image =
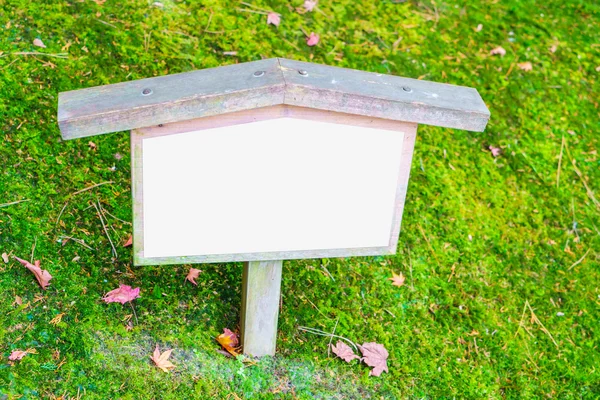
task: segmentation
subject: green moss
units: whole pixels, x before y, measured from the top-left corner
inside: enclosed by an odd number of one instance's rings
[[[300,0],[283,3],[262,1],[254,5],[283,14],[280,27],[267,26],[264,14],[237,11],[251,8],[241,3],[162,1],[163,7],[152,6],[152,1],[101,2],[0,0],[0,127],[0,204],[28,198],[28,202],[0,208],[0,251],[28,259],[35,243],[35,257],[55,276],[48,291],[41,292],[30,273],[17,262],[0,263],[0,394],[13,398],[48,398],[55,396],[94,398],[225,398],[233,393],[242,398],[597,398],[600,392],[599,349],[600,212],[584,185],[600,199],[600,169],[598,125],[599,6],[593,2],[482,1],[321,2],[316,13],[299,14]],[[276,56],[477,87],[493,115],[484,134],[421,126],[416,147],[399,248],[397,256],[285,262],[278,355],[250,367],[216,353],[215,336],[225,327],[236,327],[240,304],[241,264],[204,265],[197,288],[183,282],[188,267],[133,267],[130,249],[119,246],[116,261],[91,202],[99,202],[112,216],[107,217],[112,239],[120,244],[131,232],[130,167],[127,133],[94,137],[95,150],[84,140],[61,142],[56,120],[57,94],[63,91]],[[327,356],[328,339],[299,332],[299,324],[331,331],[338,322],[336,333],[359,342],[376,340],[390,350],[389,373],[373,379],[363,365],[345,363]],[[142,297],[133,303],[138,320],[130,332],[125,327],[133,311],[129,305],[105,304],[99,299],[120,282],[142,287]],[[148,357],[156,344],[172,349],[176,371],[166,375],[152,366]],[[7,356],[16,348],[38,350],[11,366]],[[392,287],[388,279],[394,270],[408,276],[405,287]],[[319,46],[307,48],[303,31],[321,35]],[[14,54],[37,51],[50,54],[67,53],[67,58]],[[75,191],[107,180],[113,182],[71,197]],[[494,160],[487,148],[491,145],[502,147],[502,155]],[[505,57],[488,55],[499,44],[508,51]],[[563,137],[565,142],[558,186],[557,170]],[[516,64],[531,61],[533,71],[522,71]],[[33,47],[34,38],[42,39],[47,49]],[[60,324],[49,324],[59,313],[65,313]],[[83,239],[89,249],[64,237]],[[16,295],[22,297],[23,307],[13,304]]]

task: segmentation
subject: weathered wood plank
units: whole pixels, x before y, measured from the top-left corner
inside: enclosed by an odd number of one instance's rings
[[[284,59],[279,60],[286,84],[285,104],[300,106],[409,122],[475,131],[483,131],[491,114],[477,91],[472,88],[349,69]]]
[[[241,342],[244,354],[260,357],[267,355],[274,356],[276,348],[277,326],[279,309],[283,260],[278,260],[272,261],[244,262],[242,289],[241,328]]]
[[[283,103],[284,87],[277,59],[264,60],[195,71],[60,93],[58,108],[58,121],[63,139],[70,139],[126,130],[172,122],[279,104]]]
[[[66,92],[59,94],[58,122],[64,139],[69,139],[181,121],[282,104],[392,120],[479,131],[484,129],[489,118],[489,111],[476,90],[471,88],[438,83],[283,59],[269,59],[252,62]]]

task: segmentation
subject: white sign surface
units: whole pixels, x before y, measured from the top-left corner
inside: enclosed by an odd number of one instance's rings
[[[289,118],[270,120],[143,139],[143,177],[143,252],[144,258],[351,248],[384,247],[390,244],[403,142],[403,132]]]

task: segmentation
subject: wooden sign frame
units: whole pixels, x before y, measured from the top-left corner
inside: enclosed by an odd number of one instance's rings
[[[131,130],[132,180],[134,227],[134,264],[139,265],[153,265],[253,261],[343,257],[395,254],[396,250],[407,189],[417,126],[416,124],[360,116],[285,105],[279,105],[244,111],[145,128]],[[156,257],[152,258],[144,256],[143,176],[143,150],[142,141],[147,138],[170,135],[237,124],[244,124],[271,119],[288,117],[317,121],[323,121],[346,125],[381,129],[400,132],[404,135],[403,148],[399,150],[401,160],[396,191],[396,197],[392,225],[387,246],[378,247],[346,248],[297,251],[262,252],[230,254],[218,254],[175,257]]]
[[[491,116],[476,89],[277,58],[263,60],[73,91],[59,94],[58,121],[63,139],[72,139],[120,131],[131,130],[132,180],[134,227],[134,264],[140,265],[182,264],[244,261],[241,326],[244,353],[257,356],[274,355],[283,259],[342,257],[395,254],[399,235],[418,123],[423,124],[482,132]],[[262,252],[244,252],[228,254],[207,254],[161,257],[147,257],[144,250],[143,163],[143,139],[270,120],[278,118],[291,118],[399,132],[403,133],[400,164],[389,240],[385,246],[374,247]]]

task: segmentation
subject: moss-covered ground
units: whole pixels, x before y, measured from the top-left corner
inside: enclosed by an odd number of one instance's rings
[[[54,277],[48,290],[42,292],[29,271],[12,259],[0,263],[0,398],[180,399],[187,398],[259,399],[514,398],[596,399],[600,397],[600,122],[600,7],[596,1],[467,0],[380,1],[322,0],[315,11],[301,14],[302,0],[243,3],[222,1],[59,0],[53,1],[0,0],[0,252],[31,259],[31,252]],[[129,137],[125,132],[80,140],[62,142],[56,122],[58,92],[277,56],[476,87],[493,114],[484,134],[422,126],[419,131],[397,256],[285,262],[277,356],[250,366],[218,354],[214,338],[225,327],[236,328],[240,304],[241,264],[203,265],[197,288],[183,281],[189,266],[133,267],[130,249],[120,245],[131,232]],[[298,331],[300,325],[332,331],[337,323],[336,333],[358,342],[377,341],[389,349],[389,373],[369,378],[367,367],[327,356],[327,338]],[[101,297],[120,283],[141,287],[141,296],[131,306],[101,302]],[[152,366],[149,357],[156,343],[173,350],[174,373],[165,373]],[[106,223],[119,254],[116,262],[94,206],[98,201],[106,212]],[[267,25],[263,10],[281,12],[281,26]],[[17,363],[7,359],[13,349],[36,349]],[[401,288],[390,285],[392,271],[408,277]],[[318,46],[307,47],[305,36],[313,31],[321,35]],[[489,55],[498,45],[506,49],[506,55]],[[78,190],[104,182],[111,182],[73,196]],[[495,158],[488,146],[502,149]],[[39,37],[47,48],[31,44]],[[531,72],[518,66],[530,61]]]

